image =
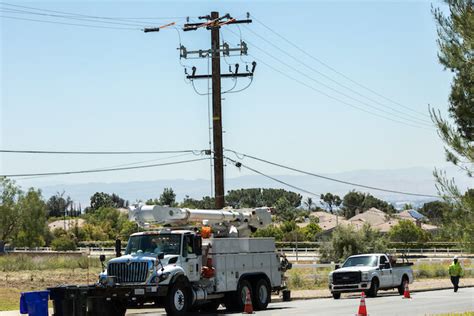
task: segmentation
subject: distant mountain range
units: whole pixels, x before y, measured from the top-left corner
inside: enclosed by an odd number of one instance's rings
[[[182,179],[169,179],[167,180],[121,182],[112,183],[103,183],[99,182],[76,184],[34,185],[42,189],[43,195],[46,198],[64,190],[76,203],[81,203],[82,207],[88,206],[90,196],[97,192],[115,193],[131,202],[159,197],[165,187],[172,187],[179,202],[187,195],[198,200],[202,197],[211,195],[211,184],[209,180],[201,179],[190,180]],[[416,167],[412,168],[387,170],[363,170],[330,174],[323,175],[345,181],[359,183],[371,186],[400,191],[433,195],[437,194],[431,168]],[[319,194],[329,192],[342,196],[350,190],[356,190],[370,193],[377,197],[396,204],[411,203],[415,206],[434,199],[397,194],[365,189],[304,175],[271,175],[275,178],[319,195]],[[226,179],[226,190],[245,188],[283,188],[288,190],[297,191],[272,180],[256,175]],[[448,168],[448,174],[455,175],[456,182],[462,190],[473,185],[472,180],[461,174],[455,169]],[[305,197],[309,194],[300,193]]]

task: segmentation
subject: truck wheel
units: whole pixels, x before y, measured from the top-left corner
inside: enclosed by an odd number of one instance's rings
[[[191,298],[189,288],[184,280],[178,280],[171,287],[166,300],[165,308],[167,315],[186,315],[187,312],[190,306],[190,300]]]
[[[371,286],[367,293],[367,296],[372,297],[376,297],[379,287],[379,282],[377,278],[374,278],[371,283]]]
[[[339,292],[332,292],[332,295],[334,299],[340,299],[341,295],[341,293]]]
[[[253,306],[255,310],[265,310],[270,302],[271,298],[271,291],[270,287],[268,283],[265,279],[260,279],[256,284],[253,290],[252,301]]]
[[[250,293],[250,297],[252,297],[252,291],[250,283],[246,280],[241,280],[238,285],[237,290],[237,291],[229,293],[227,295],[225,298],[225,305],[227,310],[232,311],[236,311],[240,312],[244,310],[244,309],[246,298],[247,291],[251,292]]]
[[[398,293],[401,295],[403,295],[405,290],[405,282],[409,282],[408,280],[408,276],[407,278],[405,274],[403,277],[400,285],[397,289],[398,289]]]

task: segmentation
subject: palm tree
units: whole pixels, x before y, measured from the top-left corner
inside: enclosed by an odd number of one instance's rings
[[[312,211],[314,204],[313,199],[311,197],[307,197],[305,201],[303,203],[309,211]]]

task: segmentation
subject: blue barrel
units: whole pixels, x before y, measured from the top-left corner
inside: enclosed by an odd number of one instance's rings
[[[49,291],[36,291],[34,292],[22,292],[20,300],[20,314],[27,314],[30,316],[48,316],[48,307]]]

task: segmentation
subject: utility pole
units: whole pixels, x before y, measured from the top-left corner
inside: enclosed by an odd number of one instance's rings
[[[251,23],[251,19],[241,20],[237,20],[233,18],[228,14],[220,17],[218,12],[213,11],[210,15],[198,18],[208,21],[201,23],[188,23],[184,25],[183,30],[188,31],[196,30],[200,28],[205,28],[211,31],[211,50],[205,50],[189,51],[183,46],[180,47],[180,57],[185,59],[189,55],[195,54],[202,58],[212,58],[212,74],[196,75],[196,67],[192,68],[192,74],[187,76],[188,80],[203,79],[212,79],[212,108],[213,142],[214,174],[214,182],[215,204],[216,209],[220,209],[225,206],[224,195],[225,195],[224,186],[223,138],[222,133],[222,111],[221,106],[222,102],[221,79],[222,78],[252,77],[257,63],[253,62],[251,72],[248,68],[246,73],[238,73],[239,64],[235,64],[235,71],[228,74],[221,74],[221,67],[220,63],[221,53],[225,56],[230,56],[230,52],[239,51],[240,55],[247,54],[247,47],[245,42],[241,42],[240,48],[230,48],[228,44],[224,43],[221,50],[219,29],[224,25],[246,23]]]

